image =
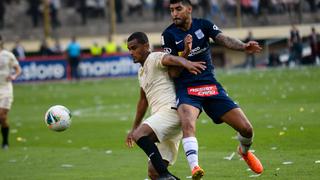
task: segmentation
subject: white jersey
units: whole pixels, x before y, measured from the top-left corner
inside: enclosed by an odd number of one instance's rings
[[[140,67],[138,75],[140,86],[144,91],[146,95],[149,105],[151,108],[151,115],[163,108],[167,108],[176,107],[175,99],[176,97],[174,85],[168,74],[168,68],[162,65],[162,59],[166,53],[160,52],[151,52],[147,58],[142,67]]]
[[[12,97],[13,95],[12,85],[11,81],[7,81],[7,77],[11,74],[12,70],[15,65],[19,65],[19,64],[15,56],[9,51],[5,50],[1,50],[0,53],[0,98],[5,97]]]

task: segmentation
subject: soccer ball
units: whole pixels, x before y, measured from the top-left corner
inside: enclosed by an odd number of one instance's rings
[[[54,105],[48,109],[45,115],[45,123],[47,124],[48,128],[54,131],[63,131],[70,127],[71,123],[71,114],[70,110],[65,107],[61,105]]]

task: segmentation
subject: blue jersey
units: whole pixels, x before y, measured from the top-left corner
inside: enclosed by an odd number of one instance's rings
[[[210,37],[214,40],[217,35],[221,32],[218,27],[214,24],[207,20],[194,18],[190,29],[186,31],[177,28],[175,24],[171,24],[162,34],[162,46],[166,52],[175,55],[180,55],[184,50],[184,39],[188,34],[192,35],[193,40],[192,43],[192,49],[187,58],[192,61],[202,61],[206,62],[207,69],[200,74],[196,75],[192,74],[184,69],[178,78],[174,79],[176,88],[180,88],[187,87],[193,85],[199,85],[208,84],[216,82],[213,71],[214,69],[211,58],[211,52],[209,42]]]

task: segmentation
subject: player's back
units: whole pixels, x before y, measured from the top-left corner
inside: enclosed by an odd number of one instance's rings
[[[160,52],[153,52],[149,54],[143,66],[139,69],[138,77],[139,75],[139,81],[140,85],[146,94],[147,99],[149,104],[151,108],[151,112],[152,114],[162,108],[170,108],[175,106],[175,92],[174,85],[172,81],[169,77],[167,67],[163,66],[161,62],[163,57],[167,53]]]

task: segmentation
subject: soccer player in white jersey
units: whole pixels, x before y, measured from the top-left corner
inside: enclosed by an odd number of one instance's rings
[[[17,60],[15,56],[10,52],[6,50],[5,50],[3,45],[4,43],[2,38],[0,35],[0,114],[1,132],[3,141],[2,142],[2,148],[4,149],[8,149],[9,145],[8,139],[9,133],[8,113],[11,107],[11,105],[13,101],[13,92],[12,81],[16,79],[20,74],[21,73],[21,69]],[[12,75],[12,70],[14,70],[13,74]]]
[[[168,74],[168,66],[179,66],[183,67],[193,74],[198,74],[206,68],[203,62],[192,62],[181,57],[171,55],[161,52],[151,52],[147,36],[142,32],[136,32],[128,37],[128,48],[135,63],[139,63],[142,65],[139,71],[138,75],[140,87],[140,99],[138,100],[135,120],[132,129],[127,136],[126,143],[128,147],[132,147],[134,141],[146,153],[150,160],[148,164],[148,174],[151,179],[159,179],[174,180],[178,178],[169,173],[167,166],[171,165],[175,162],[178,151],[179,143],[182,136],[179,118],[175,109],[176,105],[175,98],[175,89],[173,83]],[[149,105],[151,109],[151,116],[142,122],[142,120]],[[159,142],[156,147],[155,142]]]

